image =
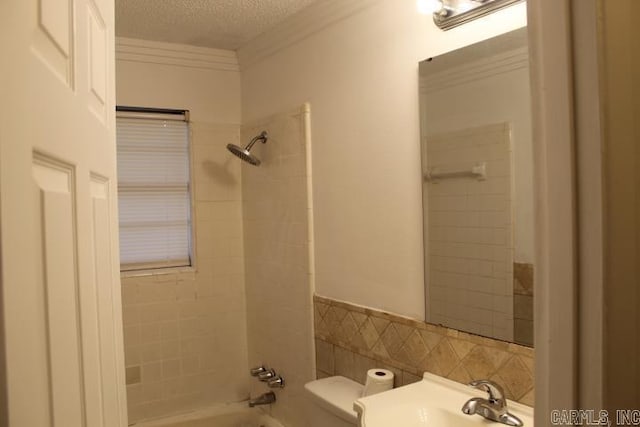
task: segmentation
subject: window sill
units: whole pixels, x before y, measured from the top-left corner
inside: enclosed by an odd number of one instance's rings
[[[138,277],[151,276],[157,276],[173,274],[180,273],[194,273],[198,270],[193,266],[188,266],[186,267],[179,267],[161,268],[141,270],[121,271],[119,276],[122,278]]]

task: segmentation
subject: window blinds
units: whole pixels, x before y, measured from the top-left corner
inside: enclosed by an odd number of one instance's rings
[[[188,124],[184,121],[141,118],[139,113],[135,118],[117,116],[117,146],[121,271],[186,266],[191,265],[191,233]]]

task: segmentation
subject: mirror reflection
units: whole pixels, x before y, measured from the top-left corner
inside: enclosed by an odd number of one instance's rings
[[[460,330],[526,345],[533,344],[533,304],[534,246],[532,148],[529,73],[526,27],[422,62],[420,66],[421,139],[424,217],[426,321]]]

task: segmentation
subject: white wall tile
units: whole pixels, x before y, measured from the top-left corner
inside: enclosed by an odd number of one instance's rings
[[[249,359],[252,365],[266,364],[283,375],[288,385],[285,389],[276,391],[280,403],[273,408],[274,415],[286,425],[306,425],[303,408],[300,404],[304,383],[314,378],[315,372],[312,325],[311,288],[312,272],[310,268],[308,221],[310,211],[307,196],[306,160],[307,150],[304,138],[304,117],[300,110],[272,117],[258,125],[248,127],[242,132],[243,140],[248,140],[265,128],[271,136],[264,146],[257,146],[256,155],[263,161],[259,168],[244,163],[242,169],[245,270]],[[252,383],[252,394],[256,395],[266,391],[262,384]]]
[[[445,320],[447,325],[483,335],[498,335],[505,340],[510,329],[497,321],[512,321],[512,278],[510,274],[513,261],[513,253],[511,207],[510,149],[508,129],[504,126],[488,126],[430,138],[427,142],[428,169],[435,167],[444,171],[465,169],[478,162],[487,162],[488,180],[482,181],[467,178],[442,180],[428,185],[427,203],[429,207],[428,225],[429,279],[431,303],[431,321],[438,322]]]
[[[138,389],[129,387],[130,421],[184,411],[200,406],[239,400],[248,396],[247,356],[246,333],[240,173],[239,165],[227,153],[225,146],[228,142],[238,143],[239,126],[196,124],[193,127],[193,155],[196,196],[194,217],[196,236],[197,271],[123,278],[123,314],[127,330],[125,352],[127,366],[141,365],[142,371],[141,382]],[[199,377],[221,378],[206,386]]]

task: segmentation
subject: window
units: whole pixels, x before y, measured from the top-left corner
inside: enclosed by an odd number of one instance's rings
[[[121,271],[141,270],[187,266],[191,266],[191,207],[190,184],[189,133],[186,111],[117,107],[117,152]]]

